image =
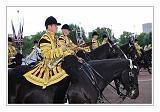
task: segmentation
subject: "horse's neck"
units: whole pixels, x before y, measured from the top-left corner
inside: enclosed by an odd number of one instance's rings
[[[123,58],[126,59],[127,57],[126,58],[126,53],[123,51],[125,50],[123,50],[119,47],[116,45],[113,46],[113,47],[117,54],[119,58]]]
[[[97,48],[90,52],[89,53],[90,56],[92,56],[91,59],[106,59],[107,58],[107,54],[108,56],[110,52],[108,51],[110,51],[109,48],[110,50],[109,43],[108,45],[107,43]]]
[[[99,88],[103,91],[103,90],[108,84],[112,82],[115,77],[116,79],[116,77],[121,74],[117,74],[120,73],[121,73],[121,72],[128,62],[126,59],[103,59],[105,60],[101,60],[91,61],[89,62],[92,67],[96,70],[96,72],[104,78],[104,80],[101,78],[96,74],[95,74],[98,84]]]

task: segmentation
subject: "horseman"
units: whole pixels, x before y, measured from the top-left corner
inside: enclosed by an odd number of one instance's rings
[[[70,29],[68,24],[64,24],[61,29],[62,29],[62,33],[63,33],[59,38],[58,44],[62,49],[65,55],[65,56],[70,55],[74,55],[75,54],[80,50],[85,50],[86,52],[89,51],[86,47],[83,48],[78,46],[74,44],[70,38],[68,36],[71,30],[72,29]]]
[[[70,29],[68,24],[64,24],[61,29],[62,30],[62,34],[59,38],[59,39],[58,43],[61,48],[64,52],[65,55],[68,55],[73,54],[71,55],[75,54],[79,49],[80,51],[80,48],[72,42],[72,41],[68,36],[71,30],[72,29]]]
[[[92,44],[91,48],[92,50],[98,48],[99,46],[100,45],[98,39],[97,41],[98,35],[98,33],[97,32],[93,32],[92,35]]]
[[[57,32],[57,26],[61,25],[61,24],[56,22],[58,21],[52,16],[51,16],[47,18],[45,22],[46,32],[41,38],[39,42],[39,45],[41,50],[44,57],[42,61],[35,66],[34,65],[33,69],[25,74],[24,75],[25,78],[32,83],[43,87],[44,90],[46,87],[56,83],[62,80],[63,79],[69,75],[61,68],[61,60],[62,62],[64,55],[65,57],[65,53],[63,53],[63,51],[58,45],[58,43],[55,37],[55,33]]]
[[[150,41],[147,47],[148,47],[148,50],[152,49],[152,43]]]
[[[135,41],[134,45],[136,50],[137,50],[138,56],[139,57],[141,57],[142,53],[142,49],[143,51],[142,47],[140,47],[139,43],[138,45],[138,40],[136,38]]]
[[[35,51],[38,56],[38,61],[42,60],[43,59],[43,55],[42,55],[40,47],[39,49],[38,41],[36,40],[32,43],[34,43],[33,50],[34,51]]]
[[[16,66],[16,65],[13,60],[14,60],[15,57],[17,53],[16,49],[14,45],[11,37],[8,37],[8,67],[11,68],[15,66]]]
[[[39,61],[43,59],[43,54],[42,56],[41,50],[38,45],[38,41],[36,40],[32,43],[35,45],[31,48],[33,49],[31,53],[26,57],[25,61],[29,66],[30,64],[30,66],[35,64]]]

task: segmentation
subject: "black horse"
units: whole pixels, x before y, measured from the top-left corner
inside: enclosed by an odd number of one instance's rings
[[[70,76],[64,79],[60,82],[54,85],[52,85],[43,90],[41,87],[31,84],[31,83],[24,79],[23,74],[31,69],[30,67],[24,66],[17,67],[12,71],[9,72],[9,78],[8,76],[9,82],[9,83],[8,87],[10,93],[12,90],[12,86],[15,85],[20,85],[18,86],[13,86],[18,88],[13,90],[17,91],[11,95],[9,92],[9,103],[12,103],[10,98],[15,95],[15,103],[64,103],[64,100],[65,96],[68,86],[70,87],[68,93],[68,97],[69,99],[73,99],[72,94],[70,97],[70,93],[73,91],[79,93],[80,92],[75,89],[80,87],[78,86],[80,85],[75,86],[74,84],[80,76],[85,76],[85,81],[89,80],[88,79],[83,71],[84,70],[79,70],[81,69],[83,64],[82,64],[78,62],[76,57],[74,56],[68,56],[64,58],[64,60],[62,66]],[[133,85],[136,85],[136,91],[133,96],[133,98],[136,98],[138,95],[138,86],[137,79],[135,76],[133,81],[130,82],[137,82],[133,84],[129,83],[129,79],[131,79],[127,77],[128,75],[128,62],[117,60],[111,60],[110,59],[110,63],[115,63],[112,65],[104,64],[109,62],[109,61],[105,60],[103,61],[96,61],[90,62],[90,65],[95,68],[96,71],[101,71],[100,74],[103,70],[104,72],[101,74],[105,75],[106,73],[106,76],[103,76],[106,81],[108,81],[108,83],[101,81],[103,82],[102,86],[104,84],[106,85],[116,77],[120,76],[124,76],[126,78],[120,77],[123,79],[124,79],[128,80],[128,81],[124,81],[124,86],[126,90],[127,88],[128,93],[132,93],[130,92],[133,91]],[[110,66],[112,69],[113,65],[120,65],[116,67],[111,71],[104,71]],[[99,69],[99,65],[105,65],[105,66],[101,68],[101,66]],[[70,86],[69,85],[70,79],[72,83]],[[81,101],[79,102],[80,104],[82,99],[78,99]],[[89,103],[88,101],[84,103]],[[70,89],[71,87],[74,90]],[[119,74],[123,73],[122,74],[122,75]],[[134,75],[137,76],[137,74]],[[91,86],[87,87],[90,88],[90,87]],[[115,75],[118,74],[120,75]],[[105,87],[104,85],[103,88]],[[95,102],[90,102],[93,103]],[[15,77],[15,81],[14,79]]]
[[[72,78],[71,79],[71,83],[68,89],[67,97],[69,101],[69,103],[97,103],[97,99],[98,101],[102,94],[102,92],[106,86],[112,82],[115,78],[121,80],[122,83],[124,87],[127,91],[126,95],[128,95],[131,99],[135,99],[137,98],[139,94],[138,81],[138,74],[137,70],[132,70],[131,72],[130,66],[129,68],[130,63],[128,60],[124,59],[105,59],[103,60],[97,60],[89,61],[87,65],[87,63],[85,64],[78,63],[78,61],[75,61],[75,63],[73,63],[72,68],[69,66],[68,65],[66,69],[66,66],[64,67],[68,74],[71,74]],[[66,59],[71,57],[66,57],[66,58],[65,62],[68,63],[70,62],[70,59]],[[130,73],[132,73],[132,76],[129,76]],[[73,66],[74,67],[76,68],[73,69]]]
[[[82,58],[86,61],[106,59],[116,58],[127,59],[128,57],[131,58],[130,56],[129,56],[131,54],[132,57],[133,55],[134,53],[135,55],[134,50],[132,47],[128,47],[130,45],[128,44],[127,44],[121,48],[115,44],[110,40],[110,42],[103,45],[95,49],[90,52],[79,51],[77,54],[77,56],[81,57]],[[120,89],[119,91],[121,83],[119,79],[118,78],[114,78],[115,85],[117,89],[117,94],[120,95]],[[139,71],[139,68],[135,62],[133,62],[133,65],[137,67],[137,69],[135,70]],[[125,54],[124,55],[124,52],[120,49],[124,49],[123,50],[125,49]],[[130,54],[128,56],[125,55]],[[126,48],[127,45],[128,48]]]
[[[134,46],[133,43],[127,42],[129,43],[123,44],[125,45],[120,46],[121,50],[125,53],[128,58],[132,59],[135,64],[138,65],[139,69],[143,68],[147,69],[150,74],[151,74],[151,69],[150,71],[151,64],[151,60],[152,50],[146,51],[141,50],[142,54],[143,55],[139,56],[137,51]]]

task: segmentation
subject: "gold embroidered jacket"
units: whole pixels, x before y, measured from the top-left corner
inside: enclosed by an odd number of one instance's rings
[[[59,46],[63,49],[65,57],[66,56],[72,54],[74,54],[76,52],[76,48],[78,51],[78,46],[74,44],[70,38],[66,36],[62,35],[59,37]]]
[[[141,56],[141,54],[142,54],[140,50],[142,49],[138,43],[134,43],[134,45],[137,51],[139,56]]]
[[[8,42],[8,65],[10,65],[14,62],[12,62],[13,56],[14,58],[17,53],[16,49],[12,44],[11,42]]]
[[[43,89],[50,85],[54,84],[60,81],[69,75],[61,68],[61,60],[63,60],[64,54],[61,48],[58,47],[57,42],[54,37],[56,35],[53,33],[48,31],[47,30],[45,34],[44,34],[39,42],[39,45],[41,50],[44,57],[43,61],[42,61],[38,64],[30,71],[25,74],[24,75],[25,78],[32,83],[43,87]]]

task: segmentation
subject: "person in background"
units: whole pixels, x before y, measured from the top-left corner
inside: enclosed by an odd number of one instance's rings
[[[37,63],[41,60],[43,59],[43,55],[42,55],[40,47],[39,49],[38,41],[36,40],[33,42],[34,46],[32,48],[32,52],[25,58],[27,59],[25,59],[27,64],[29,64],[29,66],[35,65]]]
[[[138,41],[136,38],[134,44],[136,51],[137,49],[138,56],[141,57],[142,53],[141,51],[143,50],[141,46],[140,48],[140,44],[139,46]]]
[[[93,32],[92,35],[92,44],[91,49],[93,50],[99,47],[99,44],[100,46],[98,39],[97,41],[98,35],[98,33],[97,32]]]
[[[13,41],[11,37],[8,37],[8,66],[9,68],[13,68],[17,65],[16,64],[14,61],[14,59],[17,53],[16,49],[13,43]]]
[[[77,51],[81,49],[81,48],[74,44],[70,38],[68,36],[71,30],[72,29],[70,29],[68,24],[64,24],[61,29],[62,30],[62,34],[59,38],[58,44],[61,48],[63,51],[65,56],[69,55],[73,54],[72,55],[76,53]]]

